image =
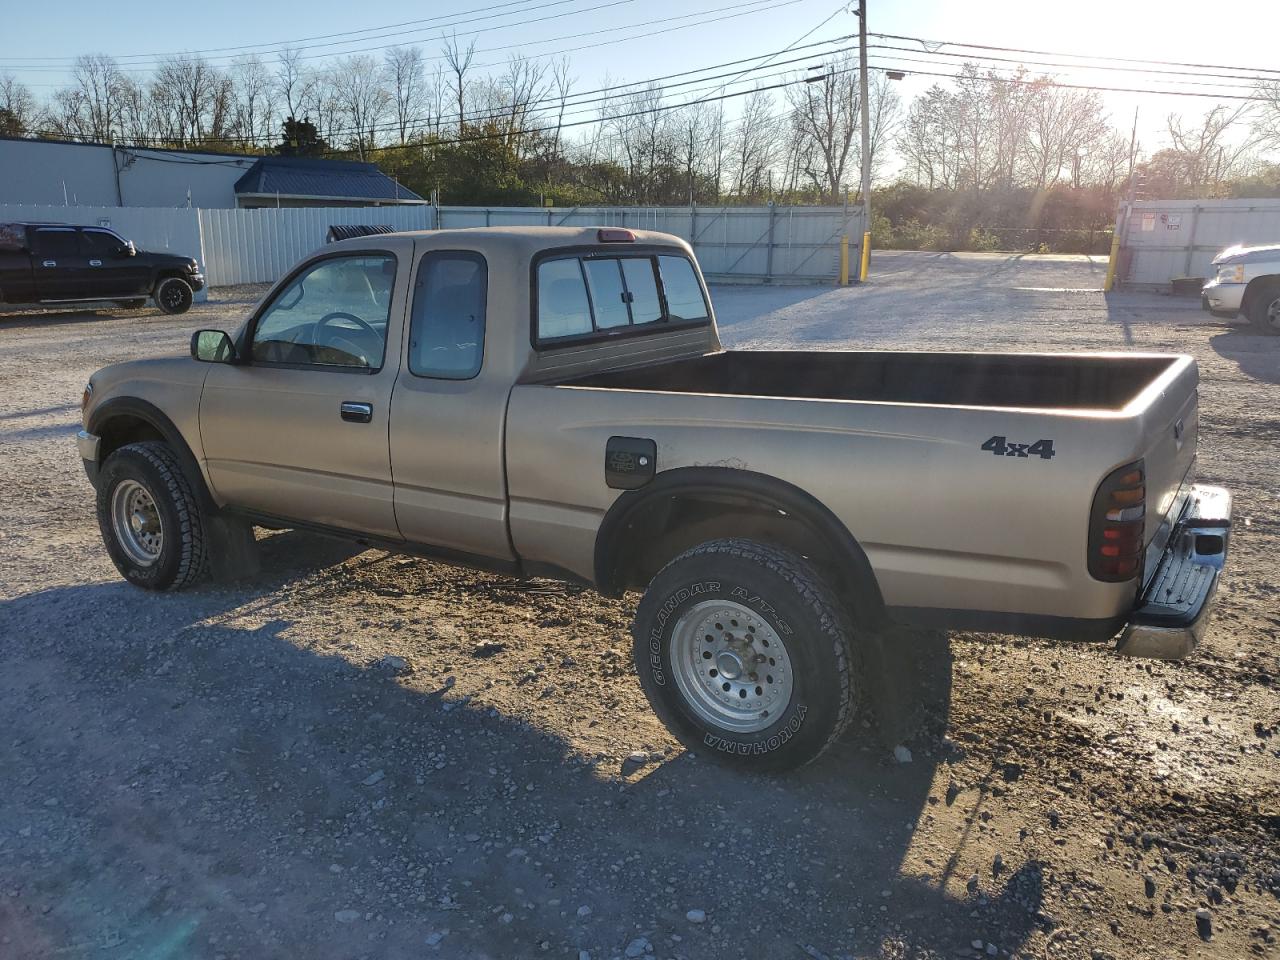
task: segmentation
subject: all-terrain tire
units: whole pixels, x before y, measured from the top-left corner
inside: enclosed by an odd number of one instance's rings
[[[758,771],[787,771],[812,761],[837,740],[852,718],[861,693],[858,649],[845,610],[828,584],[808,562],[790,551],[747,539],[721,539],[700,544],[671,561],[654,578],[639,605],[633,626],[634,658],[642,687],[653,709],[674,736],[693,752],[742,768]],[[721,662],[711,639],[722,627],[737,650],[755,650],[754,655],[724,662],[739,665],[754,656],[760,664],[758,678],[735,669],[738,684],[761,683],[751,691],[760,694],[772,661],[759,646],[762,635],[780,640],[790,666],[790,697],[744,722],[762,724],[751,730],[734,729],[708,719],[708,708],[680,689],[700,681],[715,698],[719,679],[732,676],[728,671],[718,675],[713,667]],[[709,624],[705,642],[697,626],[704,615],[727,622]],[[735,691],[744,696],[743,710],[751,707],[752,697],[739,686]],[[689,643],[708,645],[689,653]],[[685,640],[692,624],[695,638]]]
[[[207,546],[201,507],[176,456],[167,444],[155,440],[124,445],[109,456],[100,470],[97,481],[96,511],[101,532],[108,554],[123,577],[135,585],[152,590],[177,590],[194,584],[206,574],[208,567]],[[136,493],[139,485],[150,499],[147,513],[153,508],[158,521],[158,551],[154,557],[139,559],[136,545],[132,551],[121,538],[129,535],[117,530],[121,522],[117,517],[117,498],[128,489]]]
[[[179,277],[168,277],[161,280],[155,288],[154,299],[158,308],[164,313],[173,315],[185,313],[192,305],[194,294],[190,284],[185,280]]]
[[[1263,281],[1260,288],[1251,295],[1247,308],[1248,319],[1256,332],[1280,336],[1280,280]]]

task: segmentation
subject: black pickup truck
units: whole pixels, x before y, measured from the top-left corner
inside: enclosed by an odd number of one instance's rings
[[[104,227],[46,223],[0,223],[0,304],[51,304],[87,301],[113,301],[126,308],[141,308],[151,296],[161,311],[172,314],[184,313],[191,305],[194,292],[205,285],[197,260],[172,254],[138,251],[132,242]]]

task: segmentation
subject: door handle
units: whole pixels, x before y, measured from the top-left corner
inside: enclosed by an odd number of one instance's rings
[[[57,267],[56,261],[52,260],[44,260],[41,266],[48,267]]]
[[[364,402],[343,401],[340,405],[340,415],[342,420],[355,423],[368,423],[372,421],[373,409],[372,404]]]
[[[94,267],[99,267],[102,265],[102,261],[98,259],[92,259],[88,261],[89,266]]]

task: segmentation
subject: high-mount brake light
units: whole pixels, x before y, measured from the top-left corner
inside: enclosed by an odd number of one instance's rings
[[[598,242],[605,243],[635,242],[635,234],[630,230],[618,228],[600,228],[597,234]]]
[[[1090,574],[1097,579],[1110,582],[1122,582],[1135,579],[1142,571],[1145,525],[1145,473],[1143,461],[1138,461],[1113,471],[1100,484],[1093,500],[1090,523],[1088,566]]]

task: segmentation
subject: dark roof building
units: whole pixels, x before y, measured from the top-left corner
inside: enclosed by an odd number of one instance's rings
[[[0,137],[0,204],[139,207],[199,207],[203,208],[390,205],[426,203],[423,199],[381,172],[373,163],[238,154]]]
[[[234,188],[238,207],[418,204],[426,203],[420,196],[404,187],[370,163],[290,157],[262,157],[236,181]]]

